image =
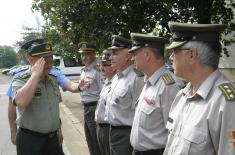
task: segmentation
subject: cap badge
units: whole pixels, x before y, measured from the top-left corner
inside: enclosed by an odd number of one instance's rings
[[[45,47],[46,50],[50,50],[51,49],[49,44],[46,44]]]

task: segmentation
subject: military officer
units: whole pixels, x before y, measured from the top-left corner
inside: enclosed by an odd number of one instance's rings
[[[15,123],[16,117],[16,111],[15,107],[12,102],[12,98],[13,94],[12,89],[12,85],[10,84],[6,94],[9,98],[8,111],[8,116],[10,128],[11,134],[11,140],[14,145],[16,144],[16,136],[17,128]],[[56,76],[57,81],[60,87],[61,86],[64,90],[68,90],[72,92],[76,92],[78,87],[78,84],[71,81],[62,74],[56,67],[52,67],[51,71],[49,72],[53,75]],[[29,41],[25,43],[21,46],[21,51],[27,51],[32,45],[36,44],[40,44],[45,42],[45,40],[41,38],[37,39],[34,39]],[[18,72],[13,78],[13,80],[21,75],[28,70],[28,68]],[[59,130],[58,133],[60,144],[62,144],[63,140],[63,138],[61,130]]]
[[[132,49],[128,51],[133,54],[137,68],[145,74],[145,85],[139,98],[132,127],[131,136],[130,140],[133,147],[135,155],[162,155],[164,150],[167,138],[167,133],[166,125],[171,104],[173,101],[177,93],[183,86],[183,82],[178,78],[170,71],[165,67],[164,62],[164,47],[167,42],[166,39],[150,35],[141,34],[137,33],[131,33],[132,43],[133,44]]]
[[[110,50],[104,50],[103,53],[101,61],[101,71],[105,79],[103,87],[101,91],[100,96],[97,107],[95,113],[95,120],[97,124],[97,133],[98,141],[100,149],[102,155],[110,155],[109,135],[109,132],[110,126],[108,123],[107,119],[105,118],[107,114],[106,115],[107,105],[107,96],[109,95],[111,87],[112,79],[116,72],[112,67],[111,64],[111,54],[112,54]]]
[[[168,48],[172,50],[171,58],[173,62],[174,73],[189,82],[185,88],[178,93],[172,105],[169,115],[167,126],[169,133],[168,140],[164,154],[165,155],[217,155],[235,155],[235,119],[234,115],[235,103],[235,92],[234,86],[228,79],[224,77],[218,69],[218,65],[221,52],[221,46],[219,40],[220,33],[224,30],[226,26],[221,24],[192,24],[169,22],[168,24],[172,34],[172,43]]]
[[[17,107],[18,114],[16,122],[19,127],[17,135],[17,140],[16,144],[17,148],[17,154],[20,155],[43,155],[60,154],[60,147],[57,135],[57,131],[60,129],[59,108],[59,104],[61,101],[61,96],[60,91],[58,85],[54,76],[49,74],[53,64],[52,49],[51,45],[47,43],[38,44],[36,43],[27,50],[28,53],[26,57],[31,67],[28,71],[24,73],[17,78],[13,80],[12,84],[13,92],[13,102]]]
[[[82,60],[85,65],[84,69],[82,70],[80,84],[79,82],[79,87],[81,99],[81,101],[84,106],[84,124],[85,134],[88,145],[89,150],[91,155],[100,155],[99,145],[98,144],[96,130],[95,115],[95,111],[99,97],[100,92],[102,87],[101,81],[101,77],[98,63],[96,59],[96,50],[94,45],[90,43],[86,42],[82,42],[78,44],[80,48],[79,52],[81,53]]]
[[[131,61],[132,55],[128,51],[131,46],[131,41],[127,39],[113,34],[112,39],[112,47],[108,48],[112,50],[112,66],[117,72],[113,79],[111,86],[110,94],[107,99],[108,103],[107,102],[108,107],[107,114],[108,121],[111,125],[110,134],[110,141],[111,155],[132,155],[132,148],[130,144],[130,133],[135,111],[135,103],[136,103],[143,86],[144,85],[142,77],[137,77],[134,71],[134,65],[132,59]]]

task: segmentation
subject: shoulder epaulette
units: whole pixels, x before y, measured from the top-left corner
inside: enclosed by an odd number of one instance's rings
[[[166,85],[171,85],[175,83],[175,81],[171,75],[172,74],[167,73],[163,75],[162,78]]]
[[[58,77],[52,73],[47,74],[54,77]]]
[[[32,75],[28,72],[24,73],[19,76],[19,78],[24,79],[28,78]]]
[[[224,83],[222,84],[221,84],[218,86],[219,88],[222,92],[224,96],[227,101],[235,101],[235,90],[234,86],[230,83]]]

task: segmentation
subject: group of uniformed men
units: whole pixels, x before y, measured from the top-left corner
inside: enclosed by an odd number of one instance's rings
[[[12,97],[10,101],[17,107],[17,117],[16,122],[18,127],[16,139],[17,155],[58,155],[63,154],[60,143],[62,143],[61,122],[59,118],[59,105],[61,97],[58,85],[72,92],[80,92],[81,102],[84,106],[84,128],[89,150],[91,155],[197,155],[230,155],[235,154],[235,119],[234,115],[235,101],[235,89],[233,84],[220,73],[218,66],[221,51],[220,34],[226,27],[221,24],[190,24],[169,22],[169,27],[172,33],[172,42],[167,48],[172,50],[170,58],[173,64],[174,73],[165,68],[164,49],[168,41],[163,38],[145,34],[131,33],[131,40],[116,35],[112,35],[112,46],[103,52],[99,67],[96,59],[95,46],[87,42],[83,42],[79,44],[82,60],[85,65],[81,75],[80,83],[75,83],[68,80],[53,67],[52,49],[51,45],[39,39],[28,42],[21,47],[27,51],[26,57],[31,66],[29,70],[17,75],[12,83],[13,94],[7,96]],[[11,139],[15,144],[15,138]]]

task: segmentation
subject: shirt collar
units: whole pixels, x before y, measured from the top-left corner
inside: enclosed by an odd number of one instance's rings
[[[201,84],[199,88],[195,94],[195,95],[192,96],[193,97],[197,95],[197,96],[201,96],[204,99],[206,99],[210,91],[214,85],[214,80],[215,82],[218,77],[219,77],[220,73],[218,69],[216,70],[207,77],[205,81]],[[191,96],[192,93],[192,84],[190,83],[183,89],[183,93],[188,96]]]
[[[145,79],[145,83],[146,82],[151,85],[155,85],[156,83],[163,74],[165,73],[166,69],[163,65],[162,67],[156,70],[153,75],[148,78],[146,75]]]
[[[135,69],[133,68],[135,67],[134,64],[132,64],[129,66],[123,71],[118,75],[117,74],[118,78],[119,78],[123,76],[127,76],[130,71]]]
[[[90,69],[94,68],[94,65],[95,67],[98,63],[97,60],[95,60],[89,65],[84,67],[84,70],[92,70]]]

